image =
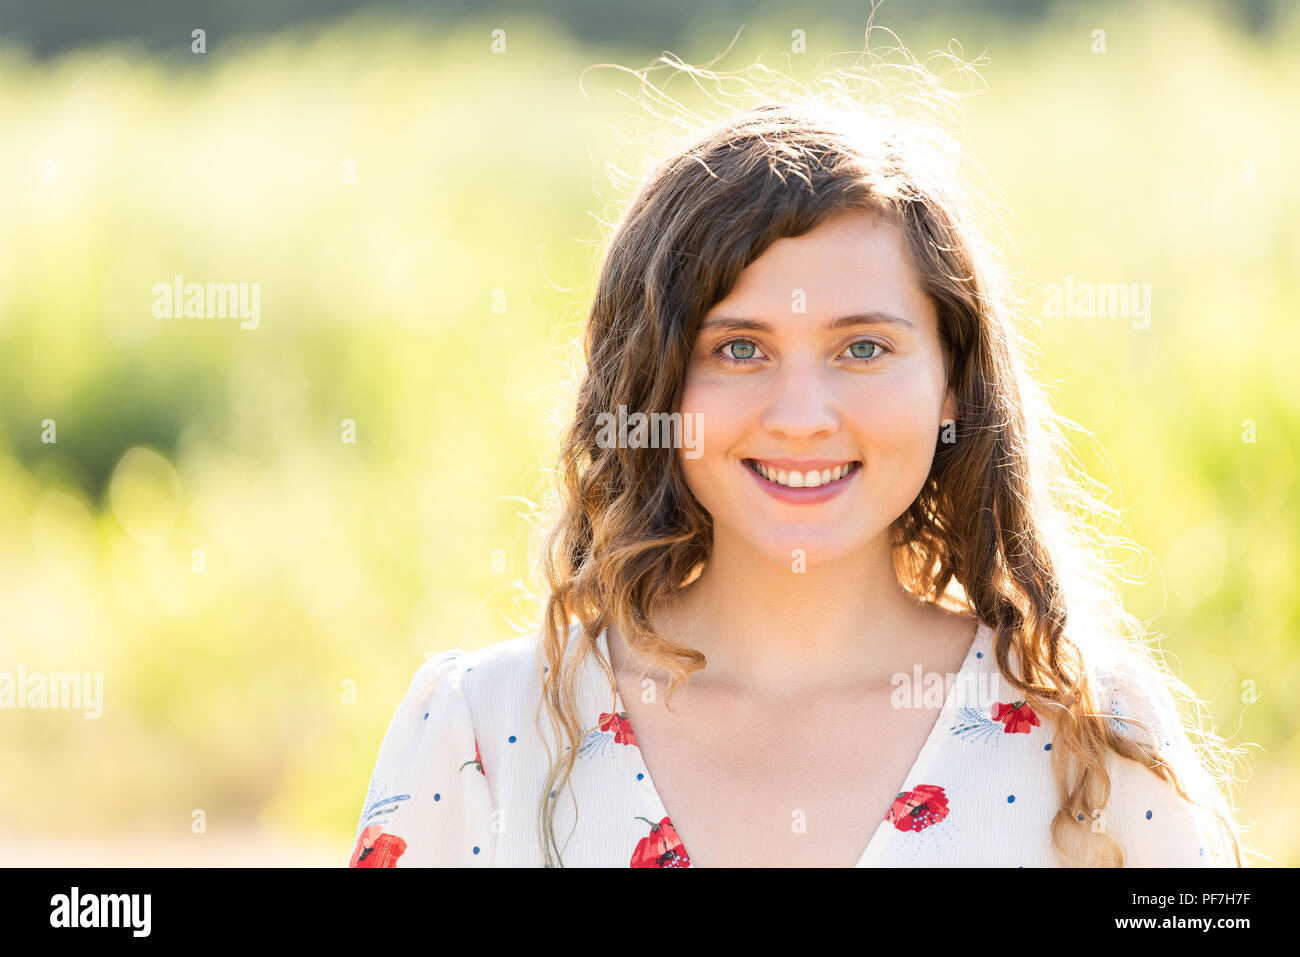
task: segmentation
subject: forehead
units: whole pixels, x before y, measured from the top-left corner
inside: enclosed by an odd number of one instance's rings
[[[919,329],[935,329],[937,318],[908,254],[903,229],[871,212],[853,211],[838,214],[803,235],[777,240],[740,274],[734,287],[705,317],[741,315],[778,321],[787,316],[795,320],[853,313],[885,312],[911,319]]]

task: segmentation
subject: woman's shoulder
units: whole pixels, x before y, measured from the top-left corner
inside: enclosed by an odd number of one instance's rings
[[[1140,646],[1113,642],[1079,645],[1096,705],[1095,713],[1106,720],[1115,733],[1153,754],[1152,760],[1137,761],[1109,751],[1105,759],[1111,786],[1105,807],[1093,810],[1092,828],[1107,830],[1125,850],[1126,866],[1213,866],[1224,862],[1214,811],[1221,799],[1198,750],[1194,746],[1178,703],[1188,689]],[[1045,736],[1054,743],[1062,716],[1047,707],[1040,716]],[[1188,797],[1184,797],[1161,772],[1163,764],[1173,770]],[[1049,763],[1038,766],[1044,781],[1055,785]],[[1009,653],[1013,668],[1018,660],[1015,648]]]
[[[1113,729],[1122,736],[1153,749],[1164,750],[1182,747],[1186,742],[1186,731],[1173,690],[1180,683],[1142,648],[1116,642],[1111,648],[1093,652],[1087,663],[1095,694]]]
[[[534,631],[468,651],[458,648],[432,658],[421,668],[446,669],[454,673],[454,679],[476,716],[488,717],[499,712],[502,704],[536,698],[540,691],[543,674],[549,670],[542,649],[542,632]],[[572,641],[577,626],[571,626],[565,642]]]
[[[1185,729],[1173,691],[1180,684],[1142,648],[1118,641],[1092,643],[1080,641],[1076,634],[1071,638],[1080,654],[1095,700],[1114,731],[1129,739],[1157,749],[1166,749],[1179,746],[1185,738]],[[1020,650],[1013,644],[1008,651],[1008,663],[1013,674],[1019,674]],[[1049,709],[1042,717],[1055,723],[1058,717]],[[988,664],[989,670],[996,670],[996,665]],[[981,626],[981,639],[987,633]]]
[[[480,866],[494,859],[497,837],[496,817],[509,789],[528,779],[540,752],[532,746],[528,711],[538,703],[537,655],[540,634],[535,632],[470,650],[459,647],[425,654],[395,710],[379,750],[358,825],[351,866],[369,867],[465,865]]]
[[[543,675],[550,669],[543,651],[542,631],[537,630],[471,650],[456,648],[430,655],[418,669],[412,683],[411,693],[435,693],[434,688],[442,687],[461,701],[484,749],[483,760],[490,758],[486,750],[495,748],[501,738],[513,745],[522,743],[525,736],[519,729],[532,726],[541,699]],[[565,637],[566,649],[574,646],[579,625],[571,625]]]
[[[533,683],[540,683],[540,674],[546,667],[542,655],[542,631],[532,631],[476,648],[455,647],[438,652],[425,651],[423,661],[417,668],[413,682],[430,682],[450,676],[455,686],[467,690],[477,688],[487,691],[494,689],[506,690]],[[579,625],[570,625],[565,641],[571,644]]]
[[[505,691],[528,683],[533,677],[533,667],[539,645],[538,632],[499,641],[476,649],[454,648],[438,652],[426,652],[424,662],[416,669],[412,685],[435,685],[447,680],[450,686],[467,696],[495,691]]]
[[[1090,663],[1100,708],[1115,732],[1152,753],[1151,759],[1139,761],[1112,754],[1107,761],[1112,781],[1112,797],[1106,810],[1107,825],[1126,850],[1126,866],[1214,866],[1225,862],[1215,810],[1223,811],[1222,798],[1189,732],[1190,727],[1178,702],[1191,692],[1143,648],[1121,646]],[[1164,775],[1171,770],[1184,794]]]

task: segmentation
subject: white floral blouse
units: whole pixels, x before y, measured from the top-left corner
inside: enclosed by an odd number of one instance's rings
[[[543,866],[543,856],[535,825],[537,804],[548,766],[547,752],[534,720],[541,691],[536,633],[468,652],[458,649],[434,656],[419,667],[383,738],[355,836],[348,867]],[[915,686],[902,674],[894,684],[899,706],[943,707],[884,819],[879,822],[857,862],[858,867],[941,866],[1056,867],[1049,826],[1059,804],[1051,763],[1053,728],[1048,716],[1037,714],[1002,681],[992,657],[992,629],[982,624],[957,675],[949,681],[938,675]],[[565,867],[691,867],[692,862],[649,775],[621,701],[592,659],[580,680],[578,701],[587,731],[569,783],[579,811],[566,790],[556,808],[555,829]],[[1108,829],[1126,851],[1126,866],[1214,866],[1208,828],[1171,786],[1137,763],[1112,756],[1112,798],[1089,826]],[[1191,746],[1167,710],[1141,708],[1165,748]],[[1135,716],[1117,691],[1110,696],[1114,724],[1123,733],[1140,733],[1122,718]],[[601,655],[609,657],[605,634],[597,640]]]

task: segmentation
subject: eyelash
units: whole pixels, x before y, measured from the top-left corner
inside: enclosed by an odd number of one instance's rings
[[[713,351],[713,355],[724,363],[736,366],[751,364],[757,360],[757,356],[747,359],[738,359],[726,354],[725,350],[729,345],[737,343],[751,343],[757,348],[758,344],[753,340],[742,337],[737,337],[722,342]],[[870,364],[880,360],[892,351],[882,343],[876,340],[868,339],[859,339],[849,343],[846,349],[861,342],[867,342],[877,346],[879,350],[878,354],[868,358],[851,357],[852,361],[863,364]]]

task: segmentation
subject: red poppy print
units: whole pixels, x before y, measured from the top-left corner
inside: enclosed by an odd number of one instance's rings
[[[683,844],[669,818],[666,816],[657,824],[644,817],[637,818],[651,824],[651,833],[639,841],[633,854],[629,866],[635,868],[650,868],[689,867],[691,862]]]
[[[1004,733],[1030,733],[1032,727],[1040,726],[1040,719],[1026,701],[1022,701],[1006,704],[995,701],[992,712],[992,718],[1005,724]]]
[[[636,746],[636,740],[631,726],[627,719],[627,715],[625,711],[614,714],[602,713],[600,716],[599,731],[614,731],[614,741],[619,744]]]
[[[941,786],[924,784],[917,786],[908,792],[900,792],[887,813],[885,820],[901,831],[919,831],[943,820],[949,813],[948,799]]]
[[[473,764],[479,771],[485,775],[483,768],[479,747],[475,737],[475,757],[471,760],[463,763],[458,770],[462,770],[465,766]]]
[[[382,825],[371,825],[363,830],[359,837],[348,865],[351,868],[393,868],[407,848],[406,840],[394,834],[384,833]]]

